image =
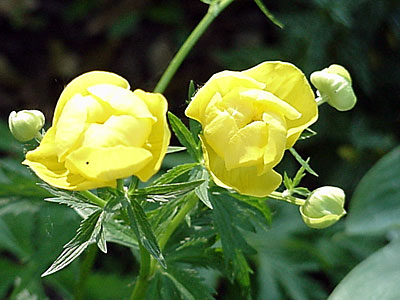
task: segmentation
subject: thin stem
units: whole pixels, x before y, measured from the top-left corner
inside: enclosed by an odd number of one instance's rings
[[[156,86],[153,92],[159,93],[163,93],[174,75],[181,64],[198,40],[213,21],[228,5],[235,0],[221,0],[215,2],[211,4],[206,14],[188,37],[184,43],[169,64]]]
[[[187,199],[185,203],[181,209],[175,216],[169,224],[159,240],[159,245],[161,249],[163,249],[167,243],[170,237],[176,229],[181,223],[185,217],[193,208],[197,203],[198,201],[198,197],[193,193],[195,192],[191,192],[187,197]]]
[[[286,195],[285,193],[282,193],[274,191],[268,197],[273,199],[285,201],[289,203],[301,206],[305,204],[306,200],[295,197],[290,195]]]
[[[84,196],[86,198],[91,202],[96,205],[100,206],[103,209],[107,202],[97,196],[91,192],[89,191],[80,191],[80,194]]]
[[[317,106],[319,106],[327,102],[327,97],[324,97],[320,96],[316,98],[315,101],[317,102]]]
[[[138,277],[134,288],[130,297],[130,300],[138,300],[143,299],[149,283],[150,265],[150,255],[149,253],[139,241],[140,259],[140,269]]]

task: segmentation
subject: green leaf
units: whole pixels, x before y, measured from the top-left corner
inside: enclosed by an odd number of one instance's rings
[[[351,200],[348,215],[346,219],[346,230],[349,234],[366,235],[379,235],[383,234],[392,228],[398,228],[400,225],[400,180],[400,147],[394,148],[394,150],[387,154],[373,166],[361,180],[355,190]]]
[[[135,234],[136,234],[137,238],[151,255],[157,260],[162,267],[166,268],[166,264],[163,256],[154,233],[143,209],[139,203],[133,198],[129,199],[123,198],[122,202],[127,211],[130,225]]]
[[[138,249],[138,244],[136,236],[132,231],[130,227],[120,224],[113,220],[110,220],[104,224],[106,237],[105,237],[107,241],[116,243],[124,246],[127,247]]]
[[[200,149],[198,145],[194,139],[191,133],[181,120],[172,113],[168,111],[168,116],[172,130],[173,130],[180,143],[187,148],[187,150],[190,155],[195,161],[199,161],[201,160],[201,156]]]
[[[174,146],[168,146],[168,148],[166,154],[170,154],[178,152],[185,151],[186,149],[186,147]]]
[[[225,265],[228,270],[232,268],[229,275],[230,279],[236,279],[242,287],[242,289],[248,296],[250,285],[249,275],[253,272],[247,264],[242,261],[245,260],[244,253],[255,254],[255,250],[246,242],[241,233],[236,227],[236,215],[231,213],[230,209],[232,205],[232,199],[235,200],[235,199],[219,193],[210,193],[209,198],[213,206],[212,215],[214,223],[219,234],[224,255]]]
[[[191,174],[191,179],[199,179],[205,181],[197,187],[195,189],[195,193],[199,198],[208,208],[213,209],[213,208],[208,196],[209,172],[202,165],[199,165],[195,168],[194,168]]]
[[[196,88],[193,80],[190,80],[188,91],[188,101],[190,101],[194,95],[196,90]]]
[[[203,180],[196,180],[192,181],[180,183],[176,183],[157,185],[150,186],[140,189],[134,191],[133,195],[139,196],[145,196],[147,200],[161,201],[161,202],[170,200],[169,199],[178,197],[191,191],[200,185],[205,181]]]
[[[379,250],[363,261],[358,265],[342,280],[329,297],[328,300],[354,300],[377,299],[391,300],[400,299],[400,291],[399,287],[400,277],[400,240],[395,240],[387,246]]]
[[[315,171],[311,169],[310,165],[308,163],[309,159],[306,160],[308,161],[304,161],[301,157],[296,151],[294,148],[290,148],[289,150],[294,157],[300,164],[301,166],[311,174],[317,177],[318,177],[318,175]]]
[[[183,299],[188,300],[212,300],[215,298],[211,295],[215,292],[210,288],[202,283],[202,278],[198,276],[198,272],[193,269],[185,269],[181,267],[177,268],[171,266],[162,274],[169,278],[174,284],[177,289],[181,295]]]
[[[9,228],[6,222],[5,223],[1,217],[0,218],[0,249],[6,249],[12,253],[16,254],[19,257],[23,257],[27,255],[27,253],[20,246],[17,239]]]
[[[245,203],[250,206],[255,208],[256,209],[261,213],[265,220],[260,220],[262,221],[266,221],[268,225],[269,224],[271,223],[271,212],[265,198],[261,198],[249,196],[239,195],[241,194],[235,194],[234,197]]]
[[[312,137],[313,136],[314,136],[318,133],[314,131],[309,128],[306,128],[301,134],[298,140],[304,140]]]
[[[76,236],[69,242],[64,246],[65,249],[49,268],[41,275],[43,277],[54,273],[64,268],[70,264],[74,260],[91,244],[97,241],[99,236],[102,232],[101,227],[98,222],[101,215],[102,215],[102,211],[100,209],[95,211],[90,215],[86,219],[82,220],[80,227],[78,228]]]
[[[153,181],[152,186],[165,184],[168,183],[172,182],[174,180],[178,177],[188,172],[194,168],[199,164],[197,163],[187,163],[189,164],[185,164],[179,165],[171,169],[170,169],[165,173],[160,176],[160,177]]]
[[[269,11],[265,5],[262,0],[254,0],[254,1],[260,9],[270,21],[283,30],[284,26],[280,21],[275,18],[273,14]]]

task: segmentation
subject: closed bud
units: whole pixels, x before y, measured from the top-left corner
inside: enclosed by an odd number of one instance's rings
[[[340,111],[346,111],[352,109],[356,103],[357,99],[354,93],[352,86],[352,81],[349,72],[343,67],[339,65],[334,64],[329,67],[311,74],[310,79],[312,83],[318,91],[319,96],[325,101],[333,107]]]
[[[343,190],[339,188],[330,186],[324,186],[313,191],[306,201],[300,208],[300,212],[304,221],[306,225],[312,228],[322,229],[330,226],[337,222],[340,218],[346,214],[344,207],[345,195]]]
[[[25,142],[39,136],[39,132],[43,126],[45,122],[45,118],[42,112],[35,110],[23,110],[18,112],[12,111],[9,116],[8,122],[9,124],[9,128],[11,132],[16,139],[21,142]]]

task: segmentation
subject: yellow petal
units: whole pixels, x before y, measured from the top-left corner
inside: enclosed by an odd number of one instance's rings
[[[84,96],[89,95],[87,88],[93,85],[106,83],[121,87],[125,89],[129,89],[129,83],[122,77],[116,74],[108,72],[100,71],[94,71],[85,73],[77,77],[68,84],[63,91],[57,103],[53,119],[53,123],[56,123],[62,112],[66,103],[76,94],[80,94]]]
[[[242,128],[234,135],[232,137],[227,145],[225,145],[225,164],[228,171],[234,168],[250,166],[255,165],[255,163],[262,163],[262,161],[268,141],[268,125],[261,121],[256,121]]]
[[[219,108],[227,111],[232,117],[235,121],[238,128],[241,128],[253,121],[255,112],[254,109],[254,99],[241,94],[244,91],[246,91],[250,89],[238,87],[233,89],[228,93],[219,101],[218,106]],[[210,114],[208,110],[210,106],[215,107],[216,105],[211,101],[205,112],[206,116],[206,121],[207,123]]]
[[[219,111],[218,113],[210,123],[206,124],[203,130],[205,138],[209,144],[214,150],[219,155],[224,158],[226,152],[226,148],[231,138],[237,133],[238,129],[235,121],[233,117],[226,111]]]
[[[26,158],[23,162],[23,164],[27,165],[34,171],[37,176],[50,185],[60,188],[70,190],[85,190],[105,186],[110,186],[114,187],[116,184],[115,180],[111,181],[90,180],[78,174],[73,174],[68,170],[65,167],[64,163],[58,162],[58,159],[54,145],[54,128],[49,128],[39,147],[32,151],[30,151],[26,154]]]
[[[265,62],[243,72],[244,74],[253,78],[258,81],[266,84],[265,90],[272,93],[276,96],[289,104],[301,113],[301,117],[297,119],[287,121],[288,137],[286,148],[290,148],[296,141],[302,131],[316,121],[318,117],[318,110],[313,92],[304,74],[296,67],[289,63],[276,61],[274,62]]]
[[[260,176],[257,175],[257,167],[244,167],[233,169],[229,171],[225,168],[224,160],[218,156],[206,142],[203,138],[202,143],[204,155],[205,163],[211,174],[215,183],[220,186],[226,188],[231,188],[242,194],[259,197],[266,197],[277,188],[278,188],[281,182],[281,176],[273,170],[271,169]]]
[[[124,115],[120,116],[112,116],[103,124],[94,123],[89,125],[85,131],[82,143],[82,146],[101,147],[111,147],[119,145],[141,147],[144,145],[148,138],[152,129],[152,125],[153,121],[150,119],[138,119],[132,116]]]
[[[284,154],[285,149],[286,145],[286,139],[287,133],[285,125],[286,124],[285,120],[278,115],[273,113],[263,113],[263,121],[270,126],[268,126],[269,134],[268,143],[265,149],[264,156],[264,170],[271,168],[277,165],[281,160]]]
[[[113,114],[129,114],[135,117],[140,118],[150,118],[156,121],[154,117],[150,112],[147,106],[140,97],[136,96],[132,91],[116,86],[109,84],[100,84],[94,86],[88,87],[88,91],[93,95],[97,97],[97,99],[103,101],[111,106],[114,111]]]
[[[222,97],[223,97],[233,89],[238,86],[246,88],[254,88],[263,89],[266,85],[250,77],[245,75],[241,72],[225,71],[213,75],[206,83],[203,87],[199,89],[195,95],[185,111],[186,116],[196,120],[203,124],[204,112],[208,104],[213,97],[216,92],[220,93]]]
[[[81,147],[70,154],[66,158],[65,165],[67,169],[74,173],[82,174],[83,176],[93,180],[104,181],[111,181],[116,179],[123,178],[133,175],[144,167],[152,158],[150,151],[140,148],[119,145],[113,147],[103,148],[99,148],[87,146]]]
[[[157,119],[156,123],[152,125],[151,133],[147,140],[146,145],[145,143],[144,148],[152,153],[152,159],[146,165],[146,167],[136,172],[136,176],[138,176],[141,181],[146,181],[157,172],[160,168],[168,147],[171,135],[167,122],[166,117],[168,106],[167,101],[163,95],[158,93],[150,93],[137,89],[133,93],[145,102],[152,115]]]

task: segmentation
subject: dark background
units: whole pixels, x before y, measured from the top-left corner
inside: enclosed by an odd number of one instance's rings
[[[321,177],[305,179],[305,183],[310,189],[323,185],[337,185],[344,189],[349,199],[360,179],[375,162],[398,144],[400,129],[400,8],[398,0],[293,0],[265,1],[272,13],[286,26],[281,30],[269,21],[252,0],[236,0],[220,15],[201,38],[183,64],[165,92],[171,111],[185,119],[183,112],[186,106],[188,84],[192,78],[197,85],[204,84],[213,73],[226,69],[243,70],[267,60],[283,60],[293,63],[302,69],[306,75],[335,63],[344,65],[351,73],[358,102],[355,108],[348,112],[339,112],[327,105],[321,107],[319,121],[311,127],[319,133],[311,139],[297,144],[296,148],[303,157],[311,156],[311,165]],[[49,122],[62,88],[77,75],[92,70],[108,70],[125,77],[133,87],[151,91],[176,51],[207,11],[207,5],[198,0],[173,1],[83,0],[70,1],[54,0],[0,0],[0,118],[4,125],[11,110],[30,109],[41,109]],[[132,271],[126,265],[134,264],[129,257],[126,263],[116,263],[122,249],[116,246],[108,257],[95,265],[100,269],[124,273]],[[328,293],[349,269],[344,268],[342,273],[326,275],[317,274],[323,281],[324,288]],[[280,167],[293,174],[297,167],[290,158],[285,158]],[[10,151],[1,151],[1,157],[20,157]],[[223,297],[226,287],[222,282],[219,293]],[[57,291],[47,290],[47,295],[57,295]],[[62,248],[55,248],[55,256]]]

